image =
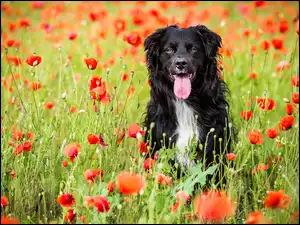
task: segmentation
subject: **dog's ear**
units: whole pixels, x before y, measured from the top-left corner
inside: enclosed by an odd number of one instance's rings
[[[220,36],[214,32],[208,29],[206,26],[202,25],[199,25],[195,27],[195,28],[197,32],[200,36],[201,41],[204,46],[206,53],[206,55],[210,58],[214,58],[217,56],[218,50],[221,46],[222,44],[222,40]]]
[[[166,28],[162,28],[158,29],[147,37],[144,42],[144,48],[146,52],[146,58],[148,69],[152,72],[157,68],[158,62],[159,52],[160,42],[162,38],[165,34],[167,30],[168,27],[164,27]]]
[[[220,36],[203,25],[199,25],[195,27],[194,27],[199,35],[201,41],[205,49],[206,55],[208,60],[207,63],[207,68],[205,73],[204,80],[205,86],[203,86],[202,92],[210,99],[214,102],[217,102],[216,98],[219,98],[220,81],[217,74],[218,73],[217,62],[217,61],[219,57],[218,50],[221,46],[222,44],[222,40]]]

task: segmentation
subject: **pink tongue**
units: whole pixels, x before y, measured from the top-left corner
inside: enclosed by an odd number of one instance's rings
[[[191,92],[191,83],[189,77],[187,76],[182,77],[174,76],[175,80],[174,85],[174,92],[175,96],[179,99],[187,99],[189,96]]]

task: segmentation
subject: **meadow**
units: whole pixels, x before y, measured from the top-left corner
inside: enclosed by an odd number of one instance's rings
[[[55,224],[70,223],[224,223],[257,224],[261,223],[288,224],[299,223],[299,33],[298,2],[271,2],[267,1],[231,2],[87,2],[45,2],[39,1],[25,2],[1,1],[1,223],[50,223]],[[151,87],[149,80],[143,45],[144,39],[156,29],[176,23],[183,27],[202,24],[221,36],[223,44],[219,52],[222,56],[219,66],[230,91],[228,98],[233,123],[228,126],[229,131],[234,125],[237,133],[231,153],[223,155],[224,168],[223,175],[227,182],[218,190],[213,180],[208,180],[207,175],[216,173],[218,165],[203,169],[201,164],[190,170],[188,175],[180,178],[171,177],[174,170],[167,162],[175,150],[166,147],[150,160],[143,155],[152,148],[143,141],[144,129],[142,125]],[[192,190],[196,183],[200,188],[195,195]],[[210,187],[205,192],[201,187]]]

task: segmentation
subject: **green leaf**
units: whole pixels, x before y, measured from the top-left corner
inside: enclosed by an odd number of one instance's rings
[[[205,171],[203,171],[201,170],[202,164],[199,164],[189,170],[190,176],[183,182],[178,185],[174,188],[174,196],[177,191],[182,190],[186,192],[187,194],[191,195],[194,189],[194,187],[196,184],[200,184],[200,186],[201,186],[205,185],[206,181],[206,176],[208,175],[212,175],[215,171],[217,169],[217,165],[212,166],[210,167]]]

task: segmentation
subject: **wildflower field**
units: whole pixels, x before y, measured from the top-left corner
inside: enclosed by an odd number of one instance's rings
[[[298,2],[278,2],[260,1],[238,2],[143,2],[95,2],[81,1],[45,2],[39,1],[25,2],[1,1],[1,223],[50,223],[54,224],[71,223],[238,223],[246,224],[273,223],[299,224],[299,39]],[[173,24],[185,27],[202,24],[221,36],[223,44],[219,52],[223,56],[219,66],[223,72],[220,79],[224,79],[230,91],[228,98],[232,120],[227,129],[235,128],[236,133],[231,154],[223,155],[223,175],[226,180],[220,188],[207,175],[214,175],[219,168],[217,164],[205,169],[200,164],[189,170],[187,175],[180,178],[173,176],[175,168],[167,163],[176,149],[164,148],[149,159],[144,156],[151,148],[144,138],[143,122],[151,87],[148,75],[143,40],[156,29]],[[194,193],[194,186],[201,187]]]

